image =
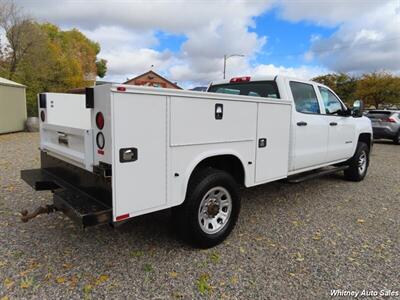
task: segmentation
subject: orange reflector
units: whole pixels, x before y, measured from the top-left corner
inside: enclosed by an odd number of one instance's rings
[[[122,215],[116,217],[116,221],[119,221],[129,218],[129,213]]]

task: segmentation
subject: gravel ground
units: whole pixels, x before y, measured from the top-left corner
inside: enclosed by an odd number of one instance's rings
[[[210,250],[195,250],[177,240],[170,226],[168,211],[136,218],[116,229],[105,226],[80,230],[68,219],[59,213],[41,216],[26,224],[19,221],[17,212],[25,208],[32,210],[37,206],[51,202],[51,192],[35,192],[19,178],[20,169],[39,167],[38,135],[30,133],[0,135],[0,299],[27,298],[45,299],[72,298],[190,299],[194,298],[241,299],[330,299],[330,289],[361,290],[390,290],[400,292],[399,274],[400,260],[400,147],[387,143],[375,144],[369,174],[362,183],[345,182],[339,174],[298,184],[278,182],[243,191],[242,209],[238,224],[231,236],[222,244]]]

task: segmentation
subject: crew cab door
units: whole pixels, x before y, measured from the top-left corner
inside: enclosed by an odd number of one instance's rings
[[[338,97],[331,91],[327,88],[322,86],[318,86],[318,91],[324,106],[325,117],[329,127],[329,137],[327,159],[330,162],[346,159],[352,157],[355,140],[355,124],[353,118],[350,116],[343,116],[343,114],[346,109],[345,107]]]
[[[293,153],[292,157],[294,162],[291,167],[291,170],[299,170],[323,164],[327,162],[328,137],[329,126],[325,119],[325,116],[321,114],[321,105],[319,101],[315,89],[317,87],[312,84],[295,81],[289,81],[289,85],[292,98],[294,102],[293,115],[292,130],[294,138]]]

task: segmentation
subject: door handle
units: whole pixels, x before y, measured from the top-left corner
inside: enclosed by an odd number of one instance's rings
[[[335,122],[332,122],[328,125],[332,126],[336,126],[339,124]]]
[[[267,139],[265,138],[260,138],[258,142],[258,146],[259,148],[263,148],[267,146]]]
[[[120,162],[123,163],[135,161],[138,159],[138,149],[136,148],[122,148],[119,150],[120,158]]]
[[[307,122],[301,121],[299,122],[297,122],[297,126],[307,126]]]

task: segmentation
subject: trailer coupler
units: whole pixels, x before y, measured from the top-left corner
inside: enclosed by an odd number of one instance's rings
[[[28,213],[28,211],[26,210],[21,211],[21,221],[25,223],[32,219],[41,214],[45,214],[45,213],[49,214],[54,212],[58,210],[54,205],[46,205],[45,207],[41,206],[40,206],[33,211],[32,213]]]

